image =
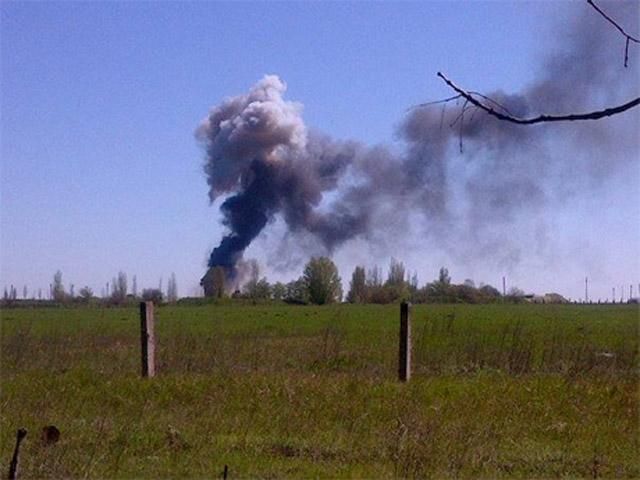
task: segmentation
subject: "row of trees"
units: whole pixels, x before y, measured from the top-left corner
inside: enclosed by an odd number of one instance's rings
[[[402,262],[392,259],[385,279],[381,269],[376,266],[367,271],[364,266],[357,266],[352,274],[345,300],[350,303],[376,303],[383,304],[401,301],[410,301],[414,303],[489,303],[499,301],[519,302],[524,298],[524,292],[513,287],[505,298],[495,287],[488,285],[477,286],[469,279],[458,285],[452,283],[448,270],[444,267],[440,269],[438,277],[435,281],[419,286],[417,274],[409,274]],[[235,292],[232,296],[252,299],[270,299],[303,304],[309,303],[324,304],[339,302],[343,299],[342,282],[335,264],[328,257],[314,257],[305,266],[301,277],[286,284],[279,282],[270,285],[266,277],[260,277],[257,262],[251,261],[249,279],[240,290]],[[221,267],[219,273],[212,276],[218,286],[215,297],[225,296],[224,279],[224,271]]]
[[[350,303],[374,303],[383,304],[404,301],[415,303],[491,303],[499,300],[515,302],[522,301],[524,294],[518,289],[512,289],[504,299],[497,289],[489,285],[476,286],[472,280],[467,280],[462,284],[453,284],[447,268],[441,268],[437,280],[419,287],[417,274],[410,275],[402,262],[392,259],[385,279],[381,269],[376,266],[369,270],[362,266],[354,267],[345,300]],[[254,260],[246,264],[248,279],[241,289],[234,292],[231,297],[258,300],[273,300],[299,304],[328,304],[343,301],[342,281],[335,263],[327,257],[313,257],[305,266],[302,274],[299,278],[287,283],[278,282],[271,284],[265,276],[261,277],[258,263]],[[50,286],[50,298],[57,303],[95,303],[102,302],[119,305],[145,300],[174,303],[178,300],[178,289],[175,274],[171,274],[164,292],[161,280],[158,288],[148,288],[138,292],[137,279],[134,274],[130,289],[127,274],[121,271],[105,286],[99,299],[90,287],[84,286],[76,293],[73,285],[67,290],[64,285],[61,271],[57,271]],[[226,274],[222,266],[212,269],[213,297],[220,298],[227,297],[225,285]],[[9,303],[17,299],[16,289],[12,286],[8,292],[5,287],[4,302]],[[26,299],[26,286],[23,293]]]
[[[417,273],[409,274],[402,262],[391,259],[386,279],[384,281],[381,269],[376,266],[368,271],[362,266],[357,266],[352,273],[349,290],[347,294],[346,301],[350,303],[378,303],[383,304],[401,301],[409,301],[413,303],[492,303],[498,301],[518,302],[523,300],[525,292],[513,287],[505,297],[494,286],[482,284],[476,287],[474,280],[468,279],[461,284],[453,284],[448,270],[444,266],[440,269],[437,279],[422,286],[419,285]]]
[[[57,303],[96,303],[101,302],[111,304],[122,305],[143,300],[149,300],[159,303],[166,301],[172,304],[178,300],[178,288],[175,273],[171,274],[167,283],[166,291],[163,291],[161,279],[158,288],[146,288],[138,291],[137,276],[133,275],[130,287],[127,274],[121,271],[114,277],[111,282],[107,282],[102,290],[101,295],[97,296],[89,286],[84,286],[76,292],[75,285],[71,284],[67,290],[64,285],[62,272],[59,270],[54,274],[52,282],[49,286],[48,296],[43,297],[42,289],[38,289],[37,300],[51,300]],[[18,300],[18,295],[16,289],[12,284],[8,290],[5,286],[2,303],[9,304]],[[28,300],[28,288],[24,286],[22,294],[22,300]],[[35,291],[30,300],[36,300]]]
[[[254,260],[247,263],[249,279],[240,290],[235,291],[231,296],[235,298],[245,298],[255,300],[274,300],[302,304],[312,303],[319,304],[325,304],[339,302],[343,296],[341,280],[336,266],[328,257],[313,257],[305,266],[301,277],[288,283],[277,282],[273,284],[269,283],[266,277],[260,277],[260,271],[258,263]],[[226,276],[225,270],[221,267],[212,268],[210,280],[212,285],[211,290],[214,298],[222,298],[226,296],[225,280]]]
[[[363,266],[356,267],[353,272],[346,300],[351,303],[388,303],[400,301],[410,301],[414,303],[491,303],[503,298],[500,292],[495,288],[489,285],[476,286],[473,280],[468,279],[462,284],[457,285],[452,283],[448,270],[442,267],[436,280],[419,287],[417,274],[409,275],[402,263],[392,258],[386,280],[383,281],[381,271],[377,266],[367,272]],[[507,297],[511,301],[519,301],[525,294],[518,289],[513,288]]]

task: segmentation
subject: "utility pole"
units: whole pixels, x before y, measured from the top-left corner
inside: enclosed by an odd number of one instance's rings
[[[588,303],[588,277],[585,277],[585,303]]]
[[[503,297],[506,296],[506,279],[503,275],[502,279],[503,289]]]

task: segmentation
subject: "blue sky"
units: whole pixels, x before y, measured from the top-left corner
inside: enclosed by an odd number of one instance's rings
[[[97,293],[120,270],[137,275],[139,287],[155,286],[175,271],[181,295],[193,294],[210,252],[224,234],[216,204],[209,205],[203,168],[204,154],[194,137],[195,129],[211,107],[226,97],[244,92],[267,72],[279,75],[288,85],[287,98],[303,103],[305,124],[337,138],[403,148],[395,133],[409,106],[451,95],[434,74],[440,69],[461,84],[479,91],[520,91],[533,79],[546,52],[557,47],[558,20],[585,5],[554,2],[400,2],[258,2],[2,2],[1,7],[1,125],[0,284],[46,290],[56,269],[62,270],[66,285],[91,286]],[[640,283],[638,252],[640,244],[640,174],[637,151],[623,152],[626,170],[588,188],[592,194],[576,196],[547,215],[548,222],[528,227],[550,238],[552,253],[529,252],[515,263],[501,266],[490,260],[469,264],[414,239],[397,249],[387,246],[367,250],[352,244],[334,253],[346,285],[355,262],[386,267],[391,256],[404,260],[423,282],[434,279],[441,264],[449,267],[455,282],[469,278],[498,285],[503,274],[526,291],[556,291],[577,298],[582,295],[585,275],[592,277],[592,296],[607,297],[612,287]],[[287,280],[297,275],[303,265],[292,266],[289,271],[270,267],[282,226],[275,222],[246,254],[261,261],[269,278]]]

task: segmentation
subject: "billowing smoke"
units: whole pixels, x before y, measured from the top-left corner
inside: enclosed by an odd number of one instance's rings
[[[309,130],[302,120],[302,105],[284,99],[286,84],[275,75],[267,75],[244,95],[229,98],[213,109],[196,132],[206,149],[206,173],[211,201],[226,195],[221,207],[228,233],[210,255],[209,266],[223,266],[232,275],[245,250],[273,218],[282,218],[291,234],[312,236],[329,252],[350,239],[385,233],[385,224],[401,222],[414,213],[421,217],[425,235],[448,234],[447,247],[464,256],[497,250],[493,228],[572,192],[571,182],[607,177],[599,155],[627,159],[637,157],[639,114],[633,110],[615,118],[591,122],[521,126],[509,124],[479,112],[460,118],[461,105],[434,106],[411,109],[397,131],[406,148],[400,155],[383,146],[366,147],[356,142],[339,142]],[[518,116],[589,111],[621,103],[639,94],[637,49],[631,51],[630,68],[623,68],[620,51],[623,40],[617,31],[591,10],[577,8],[576,16],[569,32],[563,28],[557,52],[547,58],[530,87],[515,95],[498,91],[487,94]],[[606,3],[607,10],[618,19],[639,19],[638,2]]]
[[[198,131],[197,136],[205,142],[207,151],[206,171],[211,201],[224,194],[233,193],[221,206],[225,225],[231,231],[212,252],[209,262],[209,266],[224,266],[231,274],[246,248],[276,214],[282,214],[292,231],[302,229],[318,236],[329,248],[366,229],[366,219],[352,211],[335,212],[330,215],[323,215],[314,210],[323,198],[323,192],[336,188],[337,183],[354,157],[357,150],[355,144],[332,142],[328,139],[308,132],[301,118],[301,105],[282,99],[287,86],[276,76],[268,75],[255,85],[248,94],[232,98],[213,109]]]

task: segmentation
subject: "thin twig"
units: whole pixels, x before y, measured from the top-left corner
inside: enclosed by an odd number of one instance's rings
[[[627,37],[625,44],[625,54],[624,63],[625,69],[628,65],[628,55],[630,38]]]
[[[610,17],[602,10],[597,6],[593,0],[587,0],[587,3],[592,7],[604,18],[610,23],[626,38],[625,45],[625,49],[624,68],[628,67],[628,56],[629,44],[631,40],[635,43],[640,43],[640,40],[630,35],[615,21]]]
[[[628,34],[624,29],[597,6],[593,0],[587,0],[587,3],[590,5],[607,20],[628,39],[636,43],[640,43],[640,40]]]
[[[452,127],[454,126],[463,118],[466,111],[467,110],[471,108],[467,106],[468,101],[465,101],[460,113],[450,124],[449,126]]]
[[[497,106],[502,109],[505,113],[509,115],[513,115],[505,106],[499,103],[493,99],[478,92],[472,91],[467,92],[472,95],[478,96]]]
[[[446,103],[455,100],[459,99],[462,95],[456,95],[451,97],[440,100],[424,103],[414,106],[411,107],[407,110],[411,110],[428,106],[438,104]]]
[[[468,101],[465,101],[459,118],[460,118],[459,142],[459,150],[462,155],[463,152],[463,134],[464,116],[468,107],[467,106]]]
[[[446,107],[447,104],[445,102],[442,107],[440,119],[440,125],[439,129],[441,132],[444,119]]]
[[[469,123],[472,123],[476,113],[478,112],[479,108],[476,106],[474,106],[474,109],[472,113],[471,117],[469,121]]]

